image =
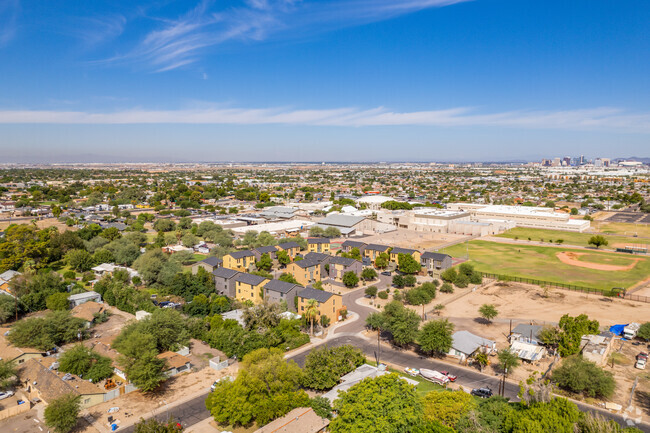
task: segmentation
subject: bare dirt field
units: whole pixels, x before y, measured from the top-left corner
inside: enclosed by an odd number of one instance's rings
[[[59,221],[55,218],[46,218],[48,219],[37,220],[36,225],[41,229],[48,228],[53,226],[57,227],[60,232],[67,230],[71,230],[73,231],[78,230],[74,227],[69,227]],[[32,220],[28,218],[26,219],[21,218],[10,221],[0,221],[0,230],[6,229],[9,225],[14,224],[31,224]]]
[[[368,236],[358,239],[366,243],[371,243],[382,244],[397,247],[409,248],[422,250],[433,249],[446,244],[467,238],[467,236],[450,234],[426,233],[410,230],[400,229],[392,232]]]
[[[138,421],[141,417],[146,418],[150,415],[151,411],[163,407],[167,404],[173,405],[192,396],[207,390],[216,379],[226,376],[236,376],[238,366],[235,364],[219,372],[210,368],[204,368],[199,371],[182,374],[166,381],[158,392],[147,395],[135,391],[113,400],[86,409],[81,412],[81,416],[89,414],[99,423],[106,428],[108,427],[108,408],[119,407],[119,411],[112,416],[122,425],[127,425]]]
[[[571,251],[556,252],[556,257],[562,262],[569,265],[604,271],[627,271],[633,269],[641,259],[635,258],[631,258],[629,264],[625,265],[616,265],[600,263],[596,263],[580,260],[581,257],[589,255],[587,253]]]

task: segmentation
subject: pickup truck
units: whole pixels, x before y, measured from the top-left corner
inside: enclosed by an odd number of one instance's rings
[[[645,369],[647,361],[648,354],[644,352],[640,352],[636,357],[636,361],[635,368],[640,369]]]

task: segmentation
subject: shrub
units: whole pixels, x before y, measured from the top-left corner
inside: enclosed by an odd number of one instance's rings
[[[469,278],[464,274],[459,274],[456,278],[454,282],[455,286],[459,288],[465,288],[468,286],[469,282]]]
[[[451,284],[447,282],[443,283],[440,289],[440,292],[445,293],[453,293],[454,291],[452,284]]]
[[[366,295],[369,296],[373,297],[377,295],[377,287],[373,286],[369,286],[371,287],[367,287],[364,292],[365,292]]]
[[[65,272],[64,271],[63,277],[68,280],[72,280],[76,278],[76,274],[74,271],[70,270]]]
[[[479,272],[475,272],[477,271],[473,272],[469,279],[470,283],[475,284],[481,284],[483,280],[482,274]]]
[[[385,299],[384,300],[388,298],[388,292],[386,291],[382,291],[378,293],[378,297],[381,299]]]
[[[407,275],[403,277],[404,281],[404,285],[408,287],[414,287],[417,282],[417,280],[415,276],[413,275]]]
[[[579,356],[575,356],[566,359],[552,374],[552,379],[558,386],[562,388],[578,394],[583,394],[592,397],[601,397],[608,398],[614,393],[615,387],[615,382],[611,373],[606,371],[599,367],[594,363],[588,361]]]
[[[453,268],[449,268],[441,273],[441,279],[446,282],[450,283],[454,283],[458,275],[455,269]]]

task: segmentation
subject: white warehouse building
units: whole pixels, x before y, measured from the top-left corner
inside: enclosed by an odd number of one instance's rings
[[[499,221],[509,221],[520,227],[556,230],[561,230],[577,232],[583,232],[590,228],[590,221],[579,219],[571,219],[569,213],[555,212],[553,208],[518,206],[496,205],[486,205],[467,203],[452,203],[447,205],[447,209],[457,211],[463,211],[468,212],[471,216],[472,221],[482,222]]]

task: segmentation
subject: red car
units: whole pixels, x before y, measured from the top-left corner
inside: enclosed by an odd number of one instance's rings
[[[441,371],[441,374],[445,375],[451,381],[449,382],[454,382],[457,378],[457,376],[449,373],[448,371]]]

